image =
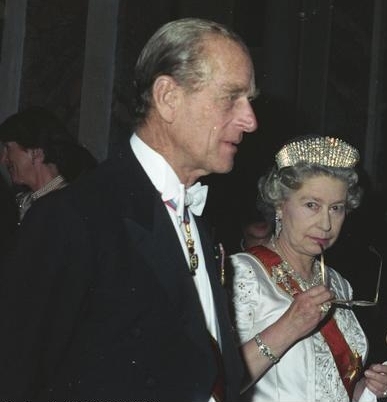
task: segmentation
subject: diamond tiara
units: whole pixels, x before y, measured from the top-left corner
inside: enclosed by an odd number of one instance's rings
[[[358,163],[360,156],[357,149],[340,139],[329,137],[312,137],[302,140],[292,142],[282,147],[275,157],[278,169],[295,165],[300,162],[305,162],[330,167],[352,168]]]

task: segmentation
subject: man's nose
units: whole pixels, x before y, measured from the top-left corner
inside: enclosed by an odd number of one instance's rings
[[[249,133],[253,132],[257,129],[258,125],[258,123],[255,114],[251,105],[249,101],[246,100],[246,104],[245,104],[239,120],[239,123],[243,131],[244,132]]]

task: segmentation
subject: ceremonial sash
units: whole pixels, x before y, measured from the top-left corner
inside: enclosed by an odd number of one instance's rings
[[[341,378],[349,396],[350,400],[352,400],[354,389],[358,378],[362,370],[362,362],[361,357],[357,352],[353,352],[348,345],[333,316],[331,316],[321,328],[320,332],[323,336],[330,349],[332,354]],[[259,259],[263,264],[270,276],[273,276],[273,268],[278,267],[282,262],[281,257],[273,251],[263,246],[255,246],[246,250]],[[286,279],[293,291],[292,296],[302,292],[297,281],[289,275]],[[283,282],[277,282],[276,284],[285,291],[289,293]]]
[[[226,400],[225,391],[226,393],[225,384],[225,376],[222,357],[218,342],[213,337],[209,332],[211,343],[216,359],[218,371],[213,386],[212,392],[212,396],[216,402],[223,402]]]

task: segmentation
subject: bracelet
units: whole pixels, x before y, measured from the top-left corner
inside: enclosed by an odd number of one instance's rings
[[[273,364],[276,364],[280,359],[272,353],[272,352],[269,346],[263,343],[262,338],[261,340],[260,335],[258,332],[254,337],[254,339],[258,347],[259,352],[264,356],[268,358]]]

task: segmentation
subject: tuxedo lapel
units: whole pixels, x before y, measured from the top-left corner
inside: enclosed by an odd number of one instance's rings
[[[206,266],[212,289],[218,320],[219,326],[221,330],[221,333],[224,333],[223,328],[228,320],[226,320],[226,312],[223,301],[225,297],[225,292],[220,282],[220,267],[215,259],[215,251],[214,246],[202,218],[196,216],[195,221],[197,225],[201,240],[202,247],[205,258]]]
[[[153,228],[149,231],[146,229],[137,221],[126,219],[126,224],[129,234],[137,249],[141,254],[167,294],[172,306],[176,309],[178,318],[180,317],[188,335],[194,342],[201,345],[208,340],[202,337],[206,332],[204,316],[196,288],[191,275],[188,269],[186,260],[182,250],[181,245],[169,216],[164,206],[160,201],[162,207],[155,205],[154,212]]]
[[[178,317],[180,317],[188,335],[196,343],[200,345],[208,343],[204,316],[196,288],[188,267],[180,242],[167,210],[159,194],[152,184],[134,156],[129,154],[131,167],[128,179],[130,183],[130,187],[122,197],[126,200],[126,204],[122,211],[122,217],[127,230],[128,240],[142,257],[151,274],[155,275],[170,300],[172,306],[176,309]]]

